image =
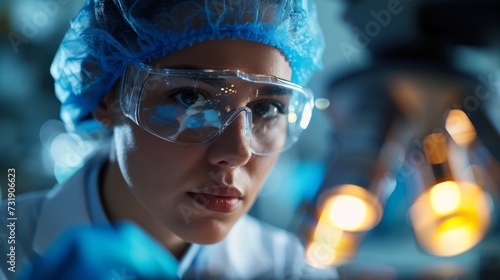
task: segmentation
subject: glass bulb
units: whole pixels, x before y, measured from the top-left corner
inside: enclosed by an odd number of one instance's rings
[[[343,185],[335,189],[326,202],[324,208],[332,224],[341,229],[347,231],[357,232],[369,230],[379,223],[382,213],[382,208],[377,198],[370,192],[365,189],[355,185]]]
[[[455,182],[451,181],[446,181],[435,185],[430,191],[429,193],[431,205],[435,211],[439,214],[447,214],[457,210],[460,203],[460,190],[458,186]]]
[[[420,245],[430,253],[439,256],[454,256],[465,252],[473,247],[483,238],[490,224],[490,201],[487,194],[479,185],[469,182],[465,182],[445,181],[437,184],[422,194],[415,202],[410,209],[410,216],[417,239]]]

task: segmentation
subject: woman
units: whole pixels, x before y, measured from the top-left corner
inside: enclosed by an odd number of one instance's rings
[[[110,145],[98,150],[77,173],[48,193],[18,200],[19,215],[35,216],[33,220],[20,227],[24,233],[18,245],[18,261],[41,254],[67,230],[80,225],[107,225],[120,221],[130,221],[140,226],[179,261],[178,276],[186,278],[207,277],[238,279],[304,276],[303,251],[296,239],[283,231],[265,225],[246,215],[280,152],[290,147],[308,124],[312,107],[312,95],[304,86],[314,71],[320,68],[323,43],[313,3],[306,1],[154,1],[96,0],[87,2],[75,19],[62,42],[51,69],[55,81],[57,97],[62,101],[62,117],[69,129],[84,131],[105,127],[111,134]]]

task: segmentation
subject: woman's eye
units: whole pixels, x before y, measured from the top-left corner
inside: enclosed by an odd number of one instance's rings
[[[253,105],[253,113],[257,116],[261,118],[271,118],[275,117],[279,114],[285,113],[283,111],[283,105],[277,102],[267,101],[263,101]]]
[[[193,105],[197,104],[197,103],[201,105],[206,102],[207,99],[205,97],[202,93],[192,90],[183,90],[175,94],[174,98],[183,105],[187,107],[193,106]]]

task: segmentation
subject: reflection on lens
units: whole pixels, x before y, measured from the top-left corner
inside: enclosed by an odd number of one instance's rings
[[[205,122],[205,119],[203,114],[196,114],[188,117],[186,121],[187,125],[188,128],[192,128],[194,129],[202,127]]]
[[[320,110],[326,110],[330,105],[330,101],[328,99],[324,98],[319,98],[315,100],[315,107]]]
[[[199,143],[202,141],[207,141],[212,138],[218,133],[218,129],[213,127],[203,127],[194,129],[190,128],[186,128],[178,132],[178,134],[168,140],[175,141],[177,141],[181,143],[189,144],[194,143]]]
[[[176,134],[180,127],[180,123],[177,119],[176,113],[174,108],[170,105],[162,105],[149,110],[141,111],[145,115],[139,119],[147,120],[143,125],[140,121],[142,127],[146,128],[148,131],[152,131],[155,135],[163,137],[168,137]]]
[[[312,116],[312,110],[311,106],[307,105],[304,108],[302,118],[300,122],[300,126],[302,129],[306,129],[309,123]]]
[[[251,148],[257,153],[264,154],[271,153],[283,150],[288,144],[288,125],[284,115],[280,115],[271,122],[263,121],[261,120],[253,124],[252,131]]]
[[[220,122],[219,117],[215,110],[211,109],[209,109],[203,111],[204,115],[204,117],[207,121],[212,123],[216,123],[215,125],[213,124],[212,126],[220,127]]]
[[[171,105],[159,105],[161,106],[157,106],[150,110],[150,114],[147,116],[147,120],[151,123],[155,125],[173,125],[176,120],[176,113],[173,106]]]

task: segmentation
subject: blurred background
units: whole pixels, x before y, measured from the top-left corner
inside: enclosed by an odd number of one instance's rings
[[[316,0],[327,46],[323,61],[325,70],[314,76],[309,85],[316,95],[316,109],[309,128],[295,147],[283,154],[261,192],[251,214],[271,224],[297,233],[308,246],[319,245],[310,261],[317,266],[337,265],[342,279],[491,279],[500,273],[500,247],[498,219],[498,176],[500,112],[499,108],[500,65],[498,7],[496,1],[444,1],[433,1],[444,5],[426,6],[430,1],[393,0],[373,1]],[[59,119],[59,103],[54,94],[49,68],[54,54],[73,16],[83,4],[83,0],[0,0],[0,169],[7,174],[7,168],[16,168],[16,194],[50,188],[70,175],[98,143],[67,132]],[[373,214],[365,227],[334,223],[326,212],[339,204],[335,197],[352,195],[352,186],[358,186],[355,192],[366,204],[364,212]],[[432,210],[433,186],[440,186],[445,198],[438,203],[447,209]],[[351,200],[340,212],[349,214],[346,219],[351,222],[357,218],[357,201]],[[472,203],[462,200],[453,204],[453,196],[473,197]],[[4,178],[0,184],[3,199],[7,191]],[[454,138],[457,134],[468,139],[465,144]],[[445,224],[450,217],[463,219]],[[449,243],[435,243],[439,238]],[[473,122],[465,132],[467,121]],[[457,194],[465,186],[465,194]]]

